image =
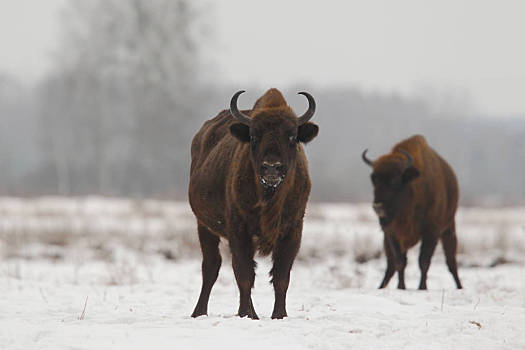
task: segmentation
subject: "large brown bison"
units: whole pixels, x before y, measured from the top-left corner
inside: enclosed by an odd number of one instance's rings
[[[457,241],[455,227],[455,214],[458,203],[458,186],[456,177],[450,165],[429,146],[423,136],[415,135],[393,146],[392,152],[384,155],[374,161],[367,159],[365,150],[362,155],[364,162],[374,168],[371,177],[374,188],[374,200],[373,207],[377,215],[384,234],[384,247],[387,259],[387,266],[384,278],[379,288],[385,288],[396,270],[399,278],[398,288],[405,289],[404,272],[407,262],[406,251],[421,240],[419,260],[421,275],[419,289],[427,289],[426,280],[432,256],[439,239],[441,239],[448,267],[459,289],[462,287],[457,271],[456,254]]]
[[[315,112],[315,101],[309,93],[299,92],[308,99],[309,108],[301,117],[297,117],[278,89],[269,89],[255,104],[253,109],[241,112],[237,107],[238,96],[245,91],[239,91],[232,97],[229,110],[224,110],[214,118],[206,122],[194,137],[191,148],[191,162],[189,192],[189,200],[198,223],[198,233],[203,257],[202,266],[202,287],[199,299],[192,315],[196,317],[207,314],[207,307],[211,290],[217,278],[221,262],[218,245],[221,237],[227,239],[232,255],[232,265],[240,293],[239,316],[258,319],[251,300],[251,290],[254,284],[255,272],[254,254],[258,250],[261,255],[272,254],[273,266],[270,272],[275,293],[275,300],[272,318],[280,319],[287,316],[286,307],[286,297],[292,265],[300,246],[304,214],[311,187],[305,154],[301,144],[311,141],[318,134],[318,126],[309,121]]]

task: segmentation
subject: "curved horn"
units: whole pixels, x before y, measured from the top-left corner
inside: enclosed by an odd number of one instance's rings
[[[299,125],[301,125],[309,121],[313,116],[315,112],[316,106],[315,100],[314,99],[309,93],[305,92],[298,92],[298,94],[304,95],[308,100],[309,104],[309,108],[308,109],[302,116],[298,118],[299,120]]]
[[[244,90],[239,90],[241,91],[236,92],[231,99],[230,106],[230,113],[240,122],[245,125],[250,126],[251,124],[251,118],[246,115],[238,110],[237,103],[238,96],[245,92]]]
[[[366,152],[367,154],[368,149],[365,149],[362,154],[362,158],[365,163],[370,166],[373,167],[373,161],[372,161],[366,157]]]
[[[414,160],[412,156],[405,150],[401,148],[399,148],[398,151],[399,152],[403,154],[407,159],[407,168],[412,166],[414,164]]]

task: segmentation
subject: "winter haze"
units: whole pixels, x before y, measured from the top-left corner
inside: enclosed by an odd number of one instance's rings
[[[464,204],[485,203],[500,204],[522,202],[525,195],[521,157],[525,142],[525,103],[520,93],[525,90],[525,48],[518,44],[525,25],[520,19],[521,2],[455,2],[423,3],[415,1],[328,2],[272,1],[263,2],[225,1],[220,3],[201,1],[188,3],[182,11],[156,1],[149,5],[104,3],[82,4],[67,0],[43,2],[26,1],[1,3],[0,106],[3,118],[0,165],[4,175],[0,181],[0,192],[6,195],[77,194],[98,194],[143,197],[185,197],[190,139],[202,122],[227,106],[231,94],[241,88],[250,92],[239,101],[246,109],[269,87],[281,88],[298,114],[306,105],[294,92],[309,89],[319,102],[317,118],[323,137],[308,148],[314,181],[313,199],[355,201],[368,200],[367,170],[358,158],[361,151],[367,147],[375,157],[389,149],[396,141],[415,133],[425,134],[431,145],[451,161],[459,176]]]

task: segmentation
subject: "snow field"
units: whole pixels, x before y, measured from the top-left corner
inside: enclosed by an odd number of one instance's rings
[[[73,199],[49,198],[26,200],[7,198],[0,201],[0,349],[143,349],[149,347],[157,349],[247,349],[346,349],[350,348],[409,349],[514,349],[525,348],[523,325],[525,319],[524,208],[496,209],[461,209],[458,218],[460,276],[464,286],[464,290],[456,290],[439,248],[434,255],[428,278],[429,291],[417,291],[419,276],[416,247],[409,252],[406,280],[408,290],[398,292],[396,275],[385,290],[376,290],[383,275],[385,264],[381,251],[382,237],[368,204],[311,204],[308,209],[301,251],[294,267],[287,300],[289,317],[284,320],[270,320],[274,295],[267,275],[271,267],[269,259],[259,257],[253,301],[261,321],[237,318],[238,295],[227,247],[222,243],[223,264],[210,298],[209,316],[196,319],[189,317],[197,300],[201,285],[200,260],[193,220],[186,203],[88,198]]]

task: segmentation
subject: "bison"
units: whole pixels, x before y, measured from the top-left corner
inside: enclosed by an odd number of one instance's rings
[[[419,289],[427,289],[427,274],[433,253],[439,239],[441,239],[448,267],[454,279],[458,290],[462,288],[457,269],[456,256],[457,240],[455,226],[455,215],[458,203],[458,185],[456,177],[450,165],[429,146],[423,136],[415,135],[395,145],[390,153],[384,155],[373,162],[366,157],[367,149],[362,154],[363,161],[374,169],[371,175],[374,190],[373,208],[377,215],[384,234],[384,248],[387,259],[386,272],[379,288],[385,288],[396,270],[398,274],[398,289],[405,289],[404,272],[407,262],[406,251],[422,240],[419,257],[419,265],[421,272]]]
[[[309,109],[299,118],[288,105],[280,91],[276,89],[271,89],[258,99],[252,110],[238,111],[237,99],[244,91],[236,92],[231,99],[230,110],[224,110],[214,118],[205,122],[192,141],[189,193],[190,205],[197,219],[198,233],[202,254],[202,286],[199,298],[191,317],[206,315],[211,290],[217,278],[221,262],[218,245],[221,237],[227,240],[232,254],[232,264],[240,295],[238,316],[258,319],[251,297],[251,290],[254,284],[256,264],[253,257],[257,250],[262,256],[272,254],[273,266],[270,272],[275,294],[275,302],[271,318],[278,319],[286,317],[286,297],[292,265],[300,247],[304,214],[311,187],[306,156],[302,146],[318,135],[318,126],[309,121],[314,114],[316,106],[314,98],[306,92],[298,92],[308,99]]]

